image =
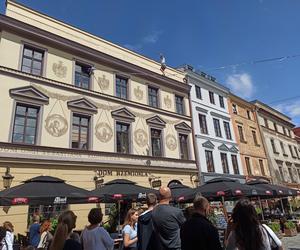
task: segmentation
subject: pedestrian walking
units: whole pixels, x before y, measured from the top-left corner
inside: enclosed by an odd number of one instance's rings
[[[43,221],[40,227],[40,241],[37,247],[39,249],[48,249],[53,238],[52,234],[50,232],[51,227],[51,223],[50,220],[47,219]]]
[[[3,245],[2,250],[13,250],[14,238],[14,227],[11,222],[7,221],[3,223],[3,227],[5,228],[6,232],[6,234],[3,240],[2,239],[2,243]]]
[[[182,225],[181,230],[181,242],[182,250],[195,250],[199,249],[204,250],[222,250],[220,242],[219,235],[217,229],[207,218],[210,208],[208,200],[204,197],[200,196],[196,196],[193,202],[194,211],[190,218]]]
[[[137,238],[138,236],[137,246],[138,250],[156,250],[157,248],[157,242],[155,239],[155,234],[153,229],[152,220],[152,211],[154,207],[157,203],[157,196],[153,193],[148,193],[147,196],[146,201],[148,208],[146,211],[139,216],[137,226]]]
[[[277,249],[282,250],[282,243],[271,229],[266,225],[262,225],[258,219],[256,211],[254,207],[249,200],[245,199],[241,199],[236,205],[233,210],[232,216],[233,224],[234,224],[233,229],[230,233],[228,238],[226,250],[270,250],[277,247]]]
[[[6,229],[2,226],[0,226],[0,250],[2,250],[4,245],[6,245],[8,244],[5,244],[4,237],[5,239],[6,233]]]
[[[81,244],[74,240],[70,238],[72,231],[76,226],[76,221],[77,217],[71,210],[63,212],[60,216],[59,215],[57,228],[52,241],[51,243],[50,250],[82,250]]]
[[[33,221],[29,229],[29,241],[30,245],[36,248],[38,245],[40,241],[40,224],[40,217],[37,215],[33,215],[32,219]]]
[[[152,213],[152,217],[153,225],[156,236],[158,240],[159,247],[156,249],[161,250],[181,250],[180,229],[181,225],[185,222],[185,218],[181,210],[175,207],[170,206],[170,202],[172,198],[171,194],[171,190],[167,187],[162,186],[159,191],[160,201],[158,205],[153,209]]]
[[[112,249],[114,245],[114,241],[110,236],[106,230],[101,226],[103,215],[101,211],[101,208],[94,208],[92,209],[91,209],[88,215],[88,220],[90,224],[83,231],[81,235],[81,240],[83,248],[83,249],[92,250],[110,250]]]
[[[136,209],[132,208],[127,212],[127,214],[124,223],[122,232],[123,234],[123,240],[124,250],[136,250],[137,248],[137,240],[138,242],[137,233],[137,229],[138,213]]]

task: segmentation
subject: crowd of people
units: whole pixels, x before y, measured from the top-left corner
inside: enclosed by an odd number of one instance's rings
[[[196,196],[193,203],[193,207],[185,216],[180,209],[169,204],[172,199],[171,190],[167,187],[161,187],[159,191],[159,202],[157,196],[153,193],[147,194],[147,203],[148,209],[142,213],[134,208],[128,210],[122,229],[122,247],[119,249],[128,250],[215,250],[223,249],[221,245],[217,228],[212,224],[208,218],[210,210],[210,205],[207,199],[199,195]],[[76,227],[76,215],[71,211],[65,211],[59,216],[56,230],[53,237],[50,232],[51,224],[49,220],[45,220],[40,223],[40,216],[34,216],[32,224],[29,229],[30,245],[27,249],[72,250],[113,250],[115,245],[119,243],[119,239],[112,239],[108,232],[102,226],[102,221],[103,215],[100,208],[94,208],[89,211],[88,218],[89,224],[79,235],[72,230]],[[266,225],[261,224],[258,218],[255,208],[248,199],[241,199],[235,206],[227,227],[224,243],[225,249],[232,250],[260,250],[283,249],[281,242],[273,231]],[[5,222],[2,228],[0,226],[0,234],[1,250],[13,250],[12,244],[14,240],[13,229],[13,225],[9,222]]]

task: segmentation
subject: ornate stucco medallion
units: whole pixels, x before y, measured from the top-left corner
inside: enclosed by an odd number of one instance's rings
[[[169,96],[168,94],[164,99],[164,103],[167,108],[171,108],[172,102],[170,97]]]
[[[97,124],[95,128],[95,134],[98,140],[105,143],[111,140],[111,139],[113,135],[113,131],[109,124],[107,123],[101,122]]]
[[[55,63],[52,65],[52,69],[56,76],[60,78],[65,78],[66,76],[67,71],[67,67],[63,65],[63,62],[61,61],[57,62],[59,63]]]
[[[68,123],[66,119],[62,116],[58,114],[52,114],[47,117],[45,121],[45,128],[48,133],[54,137],[59,137],[65,134],[68,130]]]
[[[98,84],[101,90],[106,90],[109,88],[109,84],[110,82],[109,81],[103,73],[102,77],[98,77]]]
[[[134,135],[134,139],[138,146],[142,147],[146,146],[148,142],[147,133],[142,129],[137,129],[136,131],[135,129]]]
[[[142,100],[143,96],[143,92],[138,85],[134,90],[135,97],[139,100]]]
[[[166,137],[166,144],[167,148],[171,150],[172,151],[174,151],[177,147],[177,141],[174,135],[168,134]]]

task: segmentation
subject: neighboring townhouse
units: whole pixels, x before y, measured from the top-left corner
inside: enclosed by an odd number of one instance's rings
[[[230,93],[228,100],[229,111],[231,115],[233,125],[233,129],[238,143],[243,167],[245,176],[249,179],[254,178],[258,178],[262,177],[270,180],[270,176],[267,158],[259,127],[255,110],[255,105],[237,96]]]
[[[298,145],[298,154],[300,154],[300,127],[296,127],[298,128],[294,128],[293,130],[295,137],[296,140]],[[300,165],[298,165],[297,169],[299,180],[300,178]]]
[[[274,183],[279,184],[283,184],[290,187],[296,188],[300,188],[300,178],[299,174],[300,162],[300,156],[297,143],[293,131],[294,125],[290,118],[260,101],[256,100],[252,102],[255,105],[258,119],[267,155],[269,164],[270,172]]]
[[[90,190],[115,178],[125,178],[147,187],[157,187],[174,181],[193,187],[198,183],[198,173],[195,160],[192,133],[192,122],[189,101],[190,86],[184,82],[185,74],[168,66],[162,73],[161,64],[143,56],[28,8],[13,1],[7,1],[6,15],[0,15],[0,116],[2,120],[0,124],[0,176],[10,175],[14,177],[12,187],[27,179],[40,175],[56,176],[76,186]],[[78,217],[77,226],[82,229],[85,224],[88,211],[93,205],[76,205],[58,204],[54,207],[42,206],[25,206],[11,207],[6,215],[1,209],[0,214],[2,221],[8,220],[13,223],[17,232],[24,232],[27,228],[26,222],[35,211],[39,210],[45,216],[56,214],[67,208],[74,210]]]
[[[186,73],[186,78],[188,83],[191,87],[191,92],[190,96],[193,116],[193,125],[195,136],[195,147],[197,155],[197,160],[201,170],[201,177],[204,182],[217,177],[228,177],[236,179],[242,182],[246,182],[243,173],[243,169],[240,158],[240,154],[233,129],[231,118],[228,108],[228,104],[227,100],[229,92],[227,88],[216,82],[216,79],[202,72],[195,72],[192,66],[187,65],[181,68],[182,71]]]

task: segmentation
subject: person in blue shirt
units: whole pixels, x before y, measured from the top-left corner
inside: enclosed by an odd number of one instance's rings
[[[33,224],[30,226],[29,231],[29,241],[31,246],[37,247],[39,243],[40,239],[40,226],[39,221],[40,223],[40,217],[38,215],[34,215],[33,218]]]

